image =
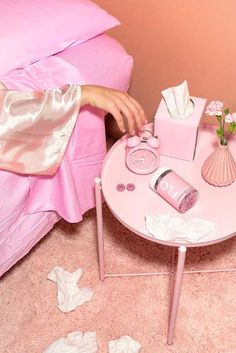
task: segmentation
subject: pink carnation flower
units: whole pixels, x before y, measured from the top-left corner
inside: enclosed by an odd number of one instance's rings
[[[208,115],[213,116],[217,116],[222,115],[223,103],[224,102],[218,101],[212,101],[207,107],[205,113]]]
[[[231,123],[232,122],[236,122],[236,113],[231,113],[233,114],[229,114],[225,116],[225,121]]]

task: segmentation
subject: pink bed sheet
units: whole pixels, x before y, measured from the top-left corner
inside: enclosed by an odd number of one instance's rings
[[[106,147],[104,123],[104,113],[96,108],[84,107],[79,114],[78,119],[61,166],[56,174],[52,177],[24,176],[0,170],[1,187],[0,192],[0,276],[27,253],[54,225],[61,217],[70,222],[77,222],[81,220],[84,213],[89,209],[94,207],[94,178],[100,175],[101,165],[106,153]],[[59,54],[42,60],[22,70],[16,70],[4,77],[0,78],[8,88],[24,90],[62,86],[67,83],[102,85],[123,90],[128,90],[133,60],[115,40],[106,35],[101,35],[78,46],[69,48]]]

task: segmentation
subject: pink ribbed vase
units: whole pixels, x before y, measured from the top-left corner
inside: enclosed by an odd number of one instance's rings
[[[226,186],[232,184],[236,179],[236,164],[232,155],[229,149],[229,145],[224,146],[219,144],[213,152],[207,159],[204,163],[202,167],[202,177],[210,184],[216,186]]]

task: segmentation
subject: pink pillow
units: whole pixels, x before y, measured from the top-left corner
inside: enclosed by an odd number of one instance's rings
[[[13,69],[26,67],[28,65],[45,57],[52,55],[61,51],[68,47],[75,42],[78,44],[90,39],[119,24],[120,22],[90,0],[42,0],[38,1],[34,0],[4,0],[0,2],[0,77]]]

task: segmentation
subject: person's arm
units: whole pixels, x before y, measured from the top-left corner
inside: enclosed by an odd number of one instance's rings
[[[101,109],[112,115],[116,121],[121,131],[125,133],[125,128],[124,121],[126,118],[128,125],[129,133],[134,134],[136,129],[149,122],[146,119],[144,112],[140,104],[136,100],[126,93],[113,89],[100,86],[90,85],[81,85],[81,99],[80,106],[83,106],[87,104]]]
[[[125,93],[105,87],[88,85],[83,86],[75,85],[67,85],[60,88],[55,88],[28,92],[24,92],[9,90],[4,87],[0,87],[0,169],[26,174],[53,175],[57,170],[61,162],[76,121],[79,117],[78,113],[81,106],[88,104],[101,109],[112,114],[117,122],[120,129],[124,132],[124,119],[127,119],[130,134],[134,134],[135,130],[145,124],[145,119],[143,111],[139,103]]]

